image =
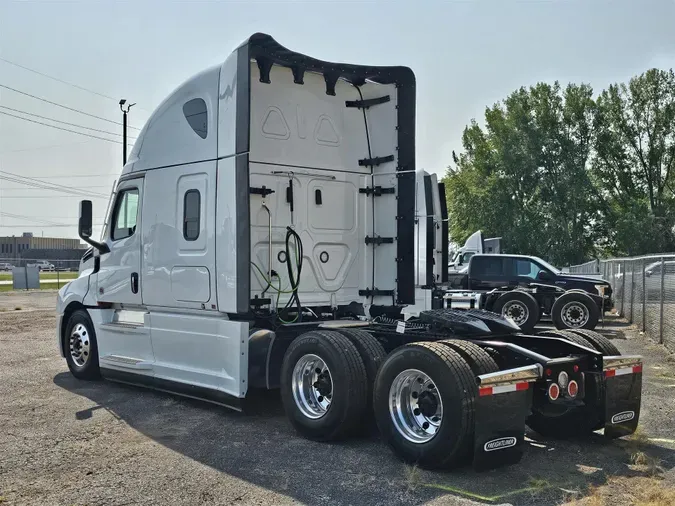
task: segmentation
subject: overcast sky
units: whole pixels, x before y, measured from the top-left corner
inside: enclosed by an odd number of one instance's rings
[[[443,174],[454,150],[461,150],[461,131],[472,118],[481,118],[485,107],[499,100],[518,87],[542,81],[587,82],[598,91],[613,82],[624,81],[650,67],[675,68],[675,1],[463,1],[272,1],[210,2],[142,1],[0,1],[0,57],[114,98],[108,99],[62,84],[0,61],[0,84],[117,122],[121,120],[117,100],[123,97],[138,103],[130,117],[130,124],[140,128],[154,107],[180,83],[202,69],[223,61],[239,43],[256,31],[267,32],[288,48],[325,60],[365,64],[410,66],[417,75],[417,166]],[[121,167],[121,145],[48,128],[0,114],[0,170],[44,180],[99,195],[107,195]],[[0,180],[0,235],[20,235],[24,230],[49,236],[74,236],[79,197]],[[120,132],[120,126],[85,116],[0,88],[0,112],[16,114],[7,107],[107,131]],[[58,223],[72,223],[73,227],[47,227],[11,216],[7,213]],[[95,223],[103,220],[107,199],[94,198]],[[118,136],[88,132],[119,141]]]

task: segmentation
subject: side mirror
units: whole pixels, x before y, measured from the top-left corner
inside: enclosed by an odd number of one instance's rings
[[[543,270],[538,273],[537,278],[542,281],[550,281],[552,278],[549,272]]]
[[[92,201],[88,200],[82,200],[80,203],[79,217],[78,228],[78,233],[79,237],[86,241],[92,236],[93,220]]]
[[[105,243],[100,243],[91,239],[93,227],[93,222],[92,202],[89,200],[82,200],[80,203],[79,219],[78,224],[78,234],[80,238],[98,250],[102,254],[107,253],[110,251],[108,247]]]

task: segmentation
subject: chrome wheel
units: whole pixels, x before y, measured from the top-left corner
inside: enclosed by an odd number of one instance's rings
[[[443,412],[443,406],[440,394],[430,377],[423,372],[415,369],[409,369],[399,373],[392,383],[389,393],[389,410],[395,427],[402,436],[413,443],[425,443],[431,440],[437,433],[442,422]]]
[[[87,362],[89,360],[91,351],[89,334],[87,329],[83,324],[79,323],[72,328],[69,340],[70,354],[73,361],[78,367],[83,367]]]
[[[325,415],[329,408],[332,400],[333,388],[331,373],[325,362],[319,356],[312,354],[306,354],[300,358],[293,369],[292,378],[292,391],[295,402],[303,415],[311,419],[318,419]]]
[[[505,317],[511,319],[516,325],[520,326],[528,320],[529,316],[529,311],[526,305],[519,301],[508,301],[502,308],[501,314]]]
[[[561,313],[561,319],[567,327],[574,328],[583,327],[588,322],[590,315],[586,306],[578,302],[569,302],[563,306]]]

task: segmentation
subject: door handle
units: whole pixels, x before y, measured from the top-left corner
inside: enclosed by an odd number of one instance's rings
[[[138,273],[135,272],[131,274],[131,290],[134,294],[138,293]]]

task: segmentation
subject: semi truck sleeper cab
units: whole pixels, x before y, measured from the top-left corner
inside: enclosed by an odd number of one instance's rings
[[[137,138],[112,197],[101,239],[92,238],[92,202],[81,202],[78,233],[93,247],[83,260],[78,278],[59,290],[57,344],[73,375],[84,380],[101,377],[195,397],[237,409],[252,389],[280,389],[287,417],[301,435],[319,441],[341,439],[361,430],[373,416],[383,436],[400,458],[429,467],[453,466],[472,461],[478,469],[516,462],[522,456],[525,424],[543,432],[587,434],[602,427],[609,438],[634,432],[640,409],[641,358],[621,356],[598,335],[573,333],[544,336],[525,335],[510,321],[485,311],[426,310],[404,322],[403,308],[415,303],[415,76],[407,67],[379,67],[326,62],[289,50],[268,35],[256,33],[235,50],[224,62],[187,80],[158,106]]]

